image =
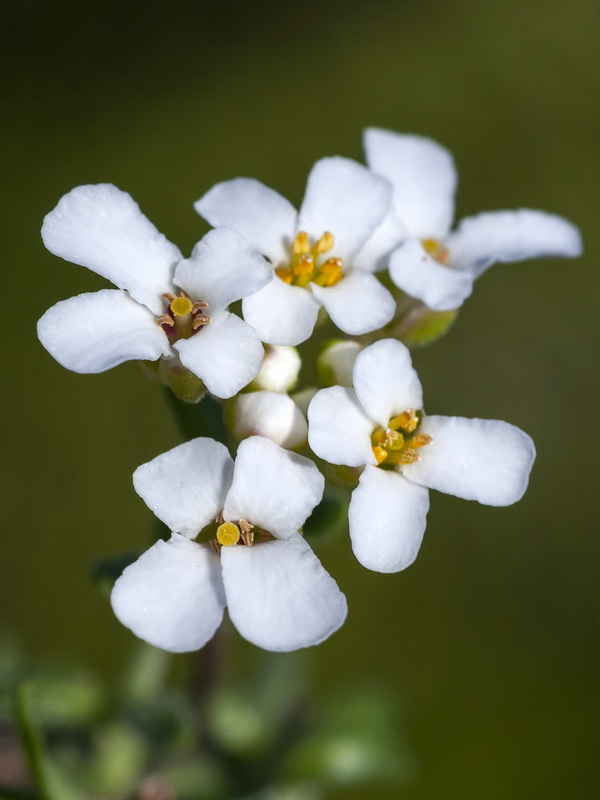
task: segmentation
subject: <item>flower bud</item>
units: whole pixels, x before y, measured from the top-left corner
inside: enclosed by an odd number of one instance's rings
[[[159,362],[159,368],[158,373],[160,381],[170,388],[177,398],[187,403],[193,404],[197,403],[203,398],[206,393],[206,388],[201,380],[193,373],[181,364],[178,358],[161,358]]]
[[[254,435],[259,435],[270,439],[286,449],[295,449],[306,445],[308,432],[306,419],[298,407],[288,395],[269,391],[259,391],[238,395],[227,403],[225,413],[226,424],[234,439],[238,441]]]
[[[317,369],[320,382],[323,387],[327,387],[335,385],[352,386],[352,372],[355,360],[361,349],[360,345],[352,340],[330,340],[323,348],[317,359]]]
[[[295,386],[301,366],[301,360],[296,348],[278,345],[266,345],[264,358],[259,373],[249,386],[250,391],[257,391],[264,390],[272,392],[287,392]]]

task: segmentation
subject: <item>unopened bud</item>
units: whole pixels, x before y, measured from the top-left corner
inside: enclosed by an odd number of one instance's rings
[[[234,439],[238,441],[254,435],[259,435],[270,439],[286,449],[295,449],[304,446],[307,441],[308,430],[305,416],[291,398],[285,394],[267,391],[260,391],[237,395],[227,403],[225,414],[225,422]]]
[[[352,375],[354,363],[361,347],[358,343],[352,340],[332,340],[325,345],[317,359],[317,369],[321,386],[326,387],[335,385],[348,386],[353,386]]]
[[[259,373],[249,386],[250,391],[266,390],[272,392],[288,392],[295,386],[301,366],[301,360],[296,348],[278,345],[266,345],[264,358]]]

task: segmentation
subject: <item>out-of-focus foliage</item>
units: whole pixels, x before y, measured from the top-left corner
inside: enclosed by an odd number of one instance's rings
[[[32,668],[13,648],[7,648],[1,665],[0,764],[8,764],[0,775],[0,798],[26,797],[35,800],[129,800],[227,800],[257,798],[321,799],[334,787],[402,786],[411,773],[412,758],[398,730],[397,710],[385,692],[363,692],[360,687],[347,686],[326,699],[313,683],[309,656],[305,654],[272,657],[256,650],[251,661],[217,676],[215,660],[222,660],[228,632],[224,630],[197,660],[183,685],[172,677],[173,656],[139,643],[116,687],[112,689],[87,672],[66,668]]]

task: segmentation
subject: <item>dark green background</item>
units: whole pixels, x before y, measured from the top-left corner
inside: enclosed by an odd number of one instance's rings
[[[346,539],[318,552],[349,598],[350,614],[345,627],[315,653],[322,691],[348,681],[388,686],[404,704],[407,735],[418,762],[414,779],[400,795],[407,800],[591,800],[596,797],[598,652],[596,614],[597,435],[595,305],[593,291],[598,263],[597,63],[598,7],[594,0],[331,2],[50,2],[3,3],[7,89],[4,101],[2,378],[4,439],[2,587],[5,624],[34,656],[71,657],[109,675],[126,659],[132,641],[88,578],[91,559],[146,545],[151,515],[133,491],[130,474],[137,465],[179,442],[161,394],[133,363],[99,376],[78,376],[57,365],[36,341],[35,321],[54,301],[103,286],[102,280],[45,252],[38,234],[43,216],[76,184],[107,181],[129,191],[160,230],[187,252],[205,230],[191,204],[216,181],[240,175],[254,176],[299,202],[310,164],[325,154],[361,157],[360,130],[368,124],[433,136],[454,151],[460,174],[458,216],[496,208],[533,207],[560,213],[582,226],[586,248],[584,259],[496,266],[481,280],[448,339],[415,355],[430,412],[505,419],[528,430],[538,446],[538,458],[526,498],[513,508],[493,509],[434,494],[426,538],[418,561],[407,572],[389,576],[368,572],[354,561]],[[393,800],[396,791],[369,795]]]

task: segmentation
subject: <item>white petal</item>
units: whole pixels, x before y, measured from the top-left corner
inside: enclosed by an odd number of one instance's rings
[[[351,260],[374,233],[391,208],[391,188],[387,182],[375,175],[362,165],[347,158],[335,157],[322,159],[314,165],[309,176],[304,199],[300,209],[298,227],[316,239],[326,232],[331,232],[335,238],[335,245],[330,255]]]
[[[238,178],[215,185],[194,204],[195,210],[214,227],[227,227],[236,231],[246,238],[258,251],[268,257],[276,265],[287,259],[295,234],[297,218],[297,213],[293,206],[282,196],[258,181],[247,178]]]
[[[391,294],[372,273],[359,269],[350,269],[338,283],[330,287],[322,287],[312,282],[311,287],[314,295],[323,305],[338,328],[351,335],[360,335],[380,328],[392,319],[396,310],[396,302]]]
[[[389,261],[389,271],[392,281],[406,293],[420,300],[430,308],[439,311],[457,309],[465,300],[472,292],[474,277],[469,273],[437,262],[425,251],[420,241],[416,239],[409,239],[392,254]]]
[[[347,614],[346,599],[331,576],[326,571],[305,540],[301,536],[295,535],[288,540],[260,543],[250,547],[223,547],[221,553],[223,576],[229,614],[233,623],[244,638],[258,646],[271,651],[286,652],[318,644],[326,639],[342,626]]]
[[[576,257],[582,253],[582,245],[579,230],[570,222],[559,216],[536,210],[521,209],[516,211],[502,211],[483,213],[473,217],[463,219],[455,232],[448,238],[447,245],[450,252],[451,263],[462,269],[466,269],[477,275],[496,262],[511,262],[534,258],[553,257]]]
[[[353,263],[356,267],[370,271],[379,271],[387,268],[389,256],[406,237],[406,231],[404,226],[400,221],[394,210],[391,210],[354,259]]]
[[[219,558],[207,545],[199,545],[175,533],[169,541],[159,540],[134,563],[126,568],[112,589],[111,602],[116,617],[138,637],[152,645],[171,652],[186,652],[200,649],[210,640],[221,623],[225,602]]]
[[[227,413],[232,435],[238,441],[256,434],[265,437],[287,449],[295,449],[306,443],[308,430],[306,419],[297,405],[288,395],[269,391],[257,391],[239,395],[233,399]]]
[[[40,342],[58,362],[68,369],[81,373],[97,373],[105,371],[125,361],[138,359],[152,360],[171,355],[171,348],[165,332],[156,324],[155,318],[148,309],[136,302],[125,292],[117,290],[102,290],[97,292],[82,294],[55,304],[39,320],[37,329]]]
[[[172,346],[178,351],[182,364],[199,377],[211,393],[220,398],[229,398],[246,386],[258,374],[265,350],[252,328],[237,316],[223,310],[212,316],[212,322],[204,327],[189,339],[181,339]]]
[[[309,290],[296,286],[288,285],[275,276],[272,282],[251,296],[244,298],[242,305],[244,319],[254,328],[261,341],[272,344],[295,346],[309,338],[315,326],[320,306],[314,298]]]
[[[128,290],[133,297],[157,314],[163,311],[162,293],[172,290],[171,280],[175,266],[182,256],[178,248],[166,239],[145,216],[130,195],[109,184],[78,186],[63,197],[54,210],[45,217],[42,229],[43,242],[51,252],[69,261],[86,267],[106,278],[122,289]]]
[[[353,380],[358,399],[370,417],[385,428],[391,418],[410,409],[419,410],[423,407],[422,388],[417,374],[412,366],[410,352],[406,346],[394,339],[385,339],[374,343],[360,352],[356,359],[353,372]]]
[[[368,569],[385,573],[397,572],[406,568],[416,559],[426,527],[426,518],[429,507],[429,494],[426,488],[413,484],[396,472],[367,465],[361,476],[358,487],[353,492],[349,508],[349,529],[354,553],[359,562]]]
[[[308,434],[309,445],[315,454],[329,463],[354,467],[376,463],[372,448],[371,437],[375,424],[364,412],[353,389],[337,386],[333,386],[317,392],[309,405],[308,412],[309,429]]]
[[[171,529],[189,538],[193,538],[222,511],[227,493],[233,479],[233,461],[224,445],[209,438],[200,437],[179,445],[137,468],[133,476],[134,488],[153,512]]]
[[[174,282],[183,289],[195,300],[203,300],[209,304],[207,315],[224,309],[230,304],[257,291],[273,279],[273,270],[269,263],[240,235],[234,231],[224,228],[219,228],[211,231],[196,244],[190,258],[179,263],[175,273]]]
[[[535,456],[535,447],[530,437],[516,426],[499,420],[468,419],[459,417],[425,416],[421,428],[422,432],[429,434],[434,439],[431,443],[419,449],[420,461],[402,467],[403,474],[411,481],[448,494],[494,506],[512,505],[522,497],[527,487],[530,472]]]
[[[288,538],[299,530],[322,497],[324,486],[324,479],[313,462],[306,458],[285,450],[266,438],[255,436],[241,442],[238,449],[232,486],[227,496],[223,516],[228,521],[245,520],[266,530],[278,538]]]
[[[394,189],[394,208],[410,235],[420,238],[443,238],[450,228],[454,211],[454,197],[457,181],[456,171],[451,154],[435,141],[424,137],[397,133],[369,127],[364,134],[364,144],[367,162],[373,170],[390,181]]]

